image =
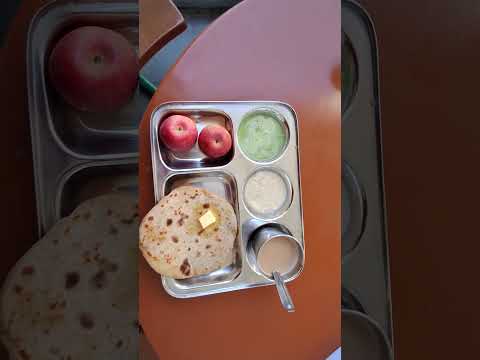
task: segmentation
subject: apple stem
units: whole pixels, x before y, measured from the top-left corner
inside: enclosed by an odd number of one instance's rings
[[[96,64],[98,64],[102,62],[102,57],[99,55],[95,55],[93,59],[93,62]]]

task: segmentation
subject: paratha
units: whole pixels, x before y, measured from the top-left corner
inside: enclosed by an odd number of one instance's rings
[[[137,263],[138,259],[138,216],[135,198],[126,195],[105,195],[84,202],[68,217],[60,221],[19,260],[8,276],[3,286],[1,301],[1,338],[10,351],[12,359],[42,360],[47,359],[129,359],[137,359],[139,330],[137,321],[138,287]]]
[[[237,222],[236,215],[232,206],[228,201],[206,190],[189,186],[182,186],[175,189],[168,195],[162,198],[144,218],[140,226],[140,249],[149,265],[158,273],[179,280],[209,273],[231,264],[234,260],[235,254],[235,241],[237,234]],[[212,224],[203,229],[198,219],[210,210],[217,220]]]

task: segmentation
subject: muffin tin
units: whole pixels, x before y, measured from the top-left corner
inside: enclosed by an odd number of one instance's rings
[[[235,243],[236,251],[236,259],[232,265],[208,274],[187,279],[178,280],[162,276],[162,282],[167,293],[178,298],[187,298],[274,284],[273,279],[263,274],[256,265],[252,246],[251,235],[264,225],[275,224],[284,228],[299,241],[303,250],[301,264],[296,272],[284,280],[291,281],[299,276],[303,268],[305,249],[303,234],[303,223],[299,171],[298,132],[297,119],[294,111],[288,104],[277,102],[173,102],[162,104],[153,111],[150,126],[153,178],[156,203],[177,186],[188,185],[205,188],[228,200],[235,210],[239,229]],[[210,122],[219,123],[227,128],[232,136],[232,149],[224,158],[210,160],[196,148],[189,152],[180,156],[165,148],[158,136],[159,126],[166,117],[173,114],[181,114],[190,116],[195,122],[199,131]],[[242,119],[253,110],[268,111],[280,121],[285,128],[287,139],[286,147],[280,155],[271,161],[262,163],[250,160],[241,150],[236,135]],[[291,196],[285,211],[272,219],[263,219],[250,214],[245,204],[243,192],[244,186],[249,176],[259,169],[266,169],[279,172],[288,180]]]
[[[134,49],[138,51],[138,37],[139,18],[137,1],[121,1],[109,3],[108,8],[104,3],[95,1],[81,2],[69,0],[59,0],[48,4],[41,8],[31,21],[27,41],[27,65],[28,97],[34,166],[37,207],[38,233],[41,238],[61,217],[66,216],[83,200],[112,191],[137,192],[138,165],[138,125],[151,98],[138,88],[128,104],[116,112],[104,114],[95,114],[78,111],[66,104],[52,88],[45,71],[51,49],[61,36],[78,26],[95,25],[109,28],[122,34],[131,44]]]
[[[342,355],[355,359],[393,359],[393,340],[388,248],[384,194],[380,118],[378,91],[378,72],[376,38],[372,22],[363,8],[351,1],[342,1],[342,97],[342,197]]]

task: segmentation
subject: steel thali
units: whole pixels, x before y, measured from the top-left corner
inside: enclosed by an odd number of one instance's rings
[[[183,298],[193,297],[274,284],[274,280],[260,272],[256,266],[249,239],[254,231],[267,224],[277,224],[283,227],[301,243],[304,257],[305,250],[299,171],[298,133],[296,113],[289,105],[278,102],[254,102],[241,101],[237,102],[174,102],[162,104],[152,113],[150,129],[154,189],[156,202],[176,187],[187,184],[207,189],[226,199],[230,202],[236,212],[239,229],[236,241],[237,260],[232,265],[209,274],[182,280],[177,280],[163,276],[162,281],[165,290],[174,297]],[[164,147],[158,136],[158,132],[161,121],[170,114],[188,114],[196,123],[199,131],[207,124],[213,122],[223,124],[231,133],[233,141],[232,151],[220,160],[209,161],[195,148],[188,154],[174,154]],[[287,135],[287,143],[280,156],[271,161],[261,163],[249,159],[241,149],[236,135],[241,121],[253,111],[270,111],[275,114],[285,127]],[[286,210],[274,218],[258,218],[249,211],[244,198],[243,190],[248,177],[260,168],[281,173],[288,180],[288,184],[291,188],[291,197]],[[295,274],[285,281],[291,281],[300,275],[304,259],[302,265]]]

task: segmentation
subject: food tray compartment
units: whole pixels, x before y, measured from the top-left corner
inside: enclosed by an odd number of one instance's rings
[[[98,162],[85,164],[72,169],[63,176],[59,186],[59,189],[56,201],[56,209],[57,219],[67,216],[80,204],[88,199],[113,192],[127,192],[136,195],[138,194],[138,166],[135,162],[129,161],[110,161],[106,162]]]
[[[176,188],[182,186],[190,186],[203,188],[227,200],[232,205],[238,217],[238,214],[237,185],[233,176],[223,171],[215,171],[211,172],[203,172],[174,174],[166,179],[164,185],[163,195],[166,195]]]
[[[232,206],[237,216],[237,224],[238,222],[238,206],[237,187],[234,177],[224,172],[218,171],[212,172],[203,172],[179,174],[175,174],[170,176],[165,180],[163,194],[166,195],[177,187],[189,185],[194,187],[203,188],[227,200]],[[172,279],[164,279],[168,287],[173,287],[181,289],[191,289],[201,287],[210,284],[222,283],[232,281],[240,274],[242,267],[242,259],[240,255],[239,238],[237,233],[237,238],[235,241],[235,246],[236,258],[233,264],[208,274],[180,280]]]
[[[47,72],[49,55],[55,43],[66,33],[80,26],[87,25],[95,25],[109,28],[118,32],[130,41],[132,47],[138,51],[138,3],[133,1],[113,3],[106,10],[101,3],[81,3],[69,1],[57,1],[42,8],[31,22],[28,43],[29,94],[34,100],[32,104],[35,116],[32,122],[47,122],[52,137],[60,148],[71,156],[82,159],[104,159],[126,156],[138,153],[137,127],[149,102],[149,97],[137,88],[135,94],[127,105],[117,111],[109,113],[90,113],[79,111],[66,104],[54,90],[49,81]]]
[[[303,268],[305,247],[303,237],[303,225],[299,171],[297,120],[294,111],[288,105],[277,102],[173,102],[160,105],[152,114],[151,125],[151,139],[152,161],[155,196],[157,202],[174,188],[186,184],[206,188],[231,202],[237,213],[239,229],[237,243],[237,260],[233,266],[202,276],[185,280],[176,280],[162,276],[162,282],[165,289],[172,296],[182,298],[193,297],[274,284],[273,280],[256,269],[249,242],[251,235],[258,229],[264,225],[273,223],[284,228],[299,241],[303,254],[298,272],[285,281],[291,281],[300,275]],[[188,115],[214,113],[223,115],[230,125],[233,143],[232,159],[227,163],[216,167],[180,168],[176,169],[167,166],[158,135],[158,128],[165,115],[171,113]],[[240,123],[244,117],[256,109],[269,110],[279,115],[288,131],[286,148],[275,160],[265,163],[259,163],[251,160],[242,153],[236,137]],[[277,171],[285,175],[291,188],[289,204],[284,211],[273,219],[256,217],[248,210],[243,197],[245,184],[251,175],[260,169]]]
[[[197,142],[191,150],[184,153],[178,152],[174,152],[165,147],[160,140],[158,146],[160,150],[161,158],[166,166],[173,169],[198,169],[208,167],[214,167],[226,165],[232,160],[234,153],[234,147],[223,157],[216,159],[209,159],[200,149]],[[225,128],[230,134],[234,138],[232,122],[228,115],[220,111],[196,110],[192,109],[188,111],[179,110],[174,112],[167,112],[161,115],[162,118],[159,125],[160,127],[163,120],[169,116],[175,114],[189,116],[195,123],[199,135],[203,128],[209,125],[219,125]]]

